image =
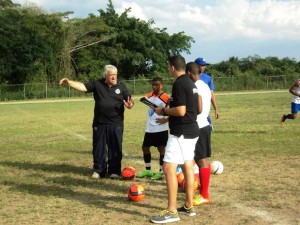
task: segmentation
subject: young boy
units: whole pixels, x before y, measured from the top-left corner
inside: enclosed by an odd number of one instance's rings
[[[290,87],[289,91],[293,96],[292,95],[291,109],[291,113],[287,115],[284,114],[280,120],[281,124],[284,124],[285,120],[288,119],[296,119],[297,117],[297,115],[300,109],[300,79],[299,79]]]
[[[186,72],[195,83],[198,90],[198,95],[201,96],[201,113],[197,117],[197,121],[199,128],[199,137],[195,147],[195,154],[194,159],[199,168],[200,193],[195,195],[193,201],[193,205],[196,206],[202,204],[206,204],[210,203],[210,199],[208,190],[209,186],[210,178],[210,174],[209,157],[211,157],[211,132],[210,125],[207,119],[210,110],[211,104],[211,92],[208,86],[198,77],[199,71],[197,64],[193,62],[187,64],[186,68]]]
[[[146,128],[143,142],[142,147],[143,153],[143,157],[145,164],[145,170],[137,175],[138,178],[149,177],[153,180],[158,180],[162,179],[162,172],[163,160],[165,151],[165,147],[168,139],[168,119],[155,113],[153,108],[149,107],[148,110],[148,115]],[[147,94],[146,96],[150,101],[158,106],[165,108],[169,100],[169,96],[163,90],[163,81],[161,77],[157,77],[152,80],[152,87],[153,91]],[[153,146],[157,148],[160,154],[159,159],[159,171],[154,175],[151,169],[151,156],[150,147]]]

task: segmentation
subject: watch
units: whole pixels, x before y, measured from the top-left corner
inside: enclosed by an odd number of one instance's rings
[[[165,113],[165,108],[162,108],[162,114],[163,116],[167,116],[166,111]]]

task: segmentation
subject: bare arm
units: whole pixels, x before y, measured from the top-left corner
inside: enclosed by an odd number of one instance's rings
[[[289,90],[290,93],[296,96],[300,97],[300,95],[298,92],[297,94],[297,89],[300,85],[300,80],[297,80],[294,85],[293,84]]]
[[[215,110],[215,117],[217,120],[220,116],[220,113],[219,113],[216,101],[216,99],[214,91],[211,91],[211,102]]]
[[[165,115],[170,116],[184,116],[186,112],[186,106],[176,106],[178,107],[169,108],[165,108],[159,107],[155,108],[155,113],[159,115],[163,115],[165,112]]]
[[[59,84],[62,85],[68,85],[73,88],[79,91],[86,92],[87,90],[85,86],[82,82],[73,81],[68,79],[69,78],[64,78],[60,80]]]

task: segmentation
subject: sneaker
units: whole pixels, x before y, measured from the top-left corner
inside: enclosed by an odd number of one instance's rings
[[[286,119],[285,115],[284,114],[281,118],[280,122],[282,123],[280,124],[284,124],[284,123]]]
[[[161,180],[162,178],[162,174],[164,174],[160,171],[158,172],[150,178],[152,179],[150,180]]]
[[[138,178],[148,177],[152,177],[153,175],[153,174],[152,170],[145,170],[140,173],[138,174],[137,175]]]
[[[111,174],[110,177],[112,179],[117,179],[121,177],[117,174]]]
[[[210,203],[210,199],[208,198],[204,198],[199,194],[198,194],[194,196],[193,201],[193,205],[196,206],[200,205],[201,204],[208,204]]]
[[[177,212],[172,212],[167,210],[163,210],[160,214],[161,215],[152,217],[151,218],[150,220],[154,223],[160,224],[165,223],[175,222],[180,220],[180,219]]]
[[[91,177],[94,179],[100,179],[100,174],[96,172],[94,172]]]
[[[178,213],[181,214],[187,215],[190,216],[196,216],[196,213],[193,206],[189,208],[185,208],[187,207],[185,205],[177,209]]]

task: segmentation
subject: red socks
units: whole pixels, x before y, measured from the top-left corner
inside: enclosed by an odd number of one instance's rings
[[[200,184],[201,184],[200,189],[200,194],[201,194],[203,198],[209,198],[208,187],[209,189],[210,175],[210,167],[206,167],[208,168],[199,168],[199,172]]]

